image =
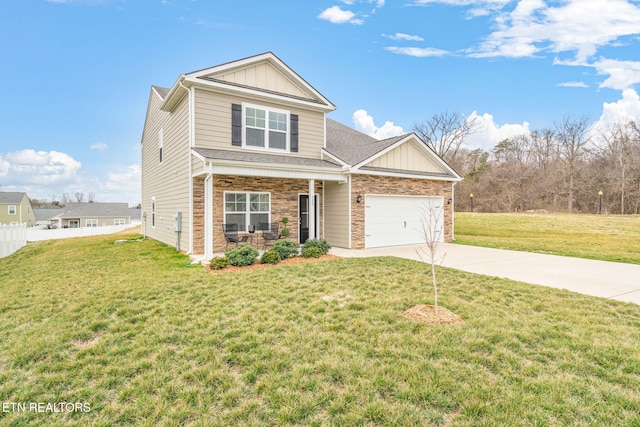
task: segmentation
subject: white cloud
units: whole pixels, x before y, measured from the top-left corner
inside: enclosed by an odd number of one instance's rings
[[[640,34],[640,7],[626,0],[605,1],[601,0],[569,0],[561,3],[556,7],[551,7],[541,0],[521,0],[513,11],[496,14],[495,19],[497,30],[490,34],[471,56],[490,57],[496,56],[517,57],[532,56],[541,51],[564,52],[574,52],[577,60],[583,62],[595,54],[600,47],[616,43],[622,37]]]
[[[140,201],[141,187],[141,169],[139,163],[125,166],[118,166],[108,173],[106,180],[95,180],[96,189],[94,192],[99,201],[110,202],[128,202],[132,204]]]
[[[384,49],[395,54],[402,55],[412,56],[417,57],[435,57],[447,55],[448,53],[447,51],[434,48],[428,48],[406,47],[385,47]]]
[[[4,165],[0,171],[0,177],[3,185],[19,185],[23,183],[27,184],[48,185],[66,185],[75,183],[78,179],[78,173],[82,165],[68,154],[56,151],[36,151],[32,149],[26,149],[17,151],[4,153],[0,153],[0,160]]]
[[[103,152],[107,150],[108,149],[108,145],[100,142],[96,142],[90,145],[90,149],[99,151]]]
[[[366,110],[362,109],[355,111],[352,118],[355,126],[355,129],[379,140],[381,140],[404,134],[402,127],[394,125],[394,123],[390,121],[386,121],[382,127],[378,127],[375,125],[373,117],[368,114]]]
[[[335,24],[339,24],[350,23],[356,25],[361,25],[364,21],[360,19],[355,18],[355,13],[348,10],[343,10],[338,6],[333,6],[321,12],[318,16],[319,19],[323,19]]]
[[[392,35],[382,34],[384,38],[385,37],[394,40],[398,40],[398,41],[402,40],[409,41],[423,41],[425,40],[421,37],[416,35],[411,35],[403,33],[396,33]]]
[[[509,124],[499,125],[494,122],[493,115],[486,113],[479,116],[475,110],[466,118],[469,120],[475,120],[478,124],[478,131],[468,136],[467,141],[468,145],[473,148],[481,148],[488,151],[494,148],[496,144],[505,139],[515,136],[530,133],[529,123],[525,121],[521,124]]]
[[[571,81],[573,82],[565,82],[559,83],[555,86],[560,87],[566,87],[583,88],[587,88],[590,86],[583,82],[577,82]]]
[[[635,84],[640,83],[640,62],[634,61],[624,61],[602,58],[593,64],[599,75],[607,75],[609,76],[605,81],[600,84],[600,88],[609,88],[621,90],[626,89]]]
[[[640,123],[640,97],[634,89],[625,89],[622,93],[622,97],[618,101],[609,103],[603,103],[602,113],[600,117],[593,127],[597,130],[598,129],[606,130],[615,124],[623,124],[631,120],[633,120]]]

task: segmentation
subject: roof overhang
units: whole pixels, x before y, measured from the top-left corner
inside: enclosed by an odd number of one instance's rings
[[[426,172],[418,172],[397,170],[381,169],[376,170],[375,168],[362,168],[358,169],[351,169],[346,173],[351,174],[373,175],[406,178],[439,181],[458,182],[463,180],[460,176],[455,177],[444,174],[434,174]]]
[[[193,176],[199,176],[207,174],[224,175],[252,176],[291,179],[311,179],[341,182],[347,182],[346,169],[337,167],[324,167],[283,163],[256,162],[240,160],[222,159],[216,159],[208,158],[195,151],[192,151],[193,155],[204,163],[201,169],[194,171]]]

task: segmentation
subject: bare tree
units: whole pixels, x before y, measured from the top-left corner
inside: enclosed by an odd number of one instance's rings
[[[565,163],[567,175],[568,201],[567,209],[570,214],[573,210],[575,187],[576,169],[584,154],[586,146],[590,139],[588,134],[589,128],[589,120],[587,116],[576,118],[570,116],[566,116],[561,123],[556,123],[556,133],[559,146],[560,159]]]
[[[440,256],[438,253],[439,244],[443,238],[442,234],[443,226],[443,207],[440,201],[429,200],[423,208],[421,214],[421,219],[422,231],[426,246],[417,250],[418,254],[423,261],[430,264],[432,281],[434,290],[434,304],[436,316],[438,313],[438,289],[436,271],[436,264],[440,264],[443,260],[446,254]]]
[[[515,200],[521,212],[525,210],[526,192],[526,188],[535,172],[535,169],[530,158],[533,153],[531,138],[527,134],[523,134],[501,141],[494,149],[494,154],[500,168],[504,170],[503,179],[508,187],[512,187],[509,193],[515,196]]]
[[[456,113],[445,111],[446,112],[436,113],[427,122],[413,124],[413,129],[439,156],[449,162],[453,162],[468,136],[473,133],[479,130],[479,123],[475,116],[471,118]]]
[[[80,192],[76,192],[75,195],[75,199],[77,203],[79,203],[83,202],[84,197],[84,193]]]
[[[88,201],[88,203],[95,203],[95,194],[92,192],[90,192],[87,197]]]

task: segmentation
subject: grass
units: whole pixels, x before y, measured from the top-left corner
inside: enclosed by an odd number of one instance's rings
[[[636,264],[640,264],[640,216],[626,216],[544,213],[494,214],[471,213],[456,213],[455,222],[455,231],[456,243],[471,245],[551,254]]]
[[[440,268],[441,304],[466,319],[462,325],[440,326],[415,323],[399,315],[413,305],[432,302],[425,264],[394,258],[344,259],[212,275],[201,267],[188,267],[188,260],[171,248],[151,240],[114,245],[113,235],[34,243],[0,261],[0,395],[3,402],[85,402],[91,405],[89,413],[0,413],[0,425],[153,426],[238,426],[289,425],[392,426],[599,425],[640,426],[640,306]]]

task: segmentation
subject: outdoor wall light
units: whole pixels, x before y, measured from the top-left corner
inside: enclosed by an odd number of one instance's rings
[[[450,205],[452,202],[452,198],[450,198],[447,200],[447,204]]]
[[[360,195],[358,195],[356,199],[356,201],[358,204],[361,203],[362,199],[362,196]]]

